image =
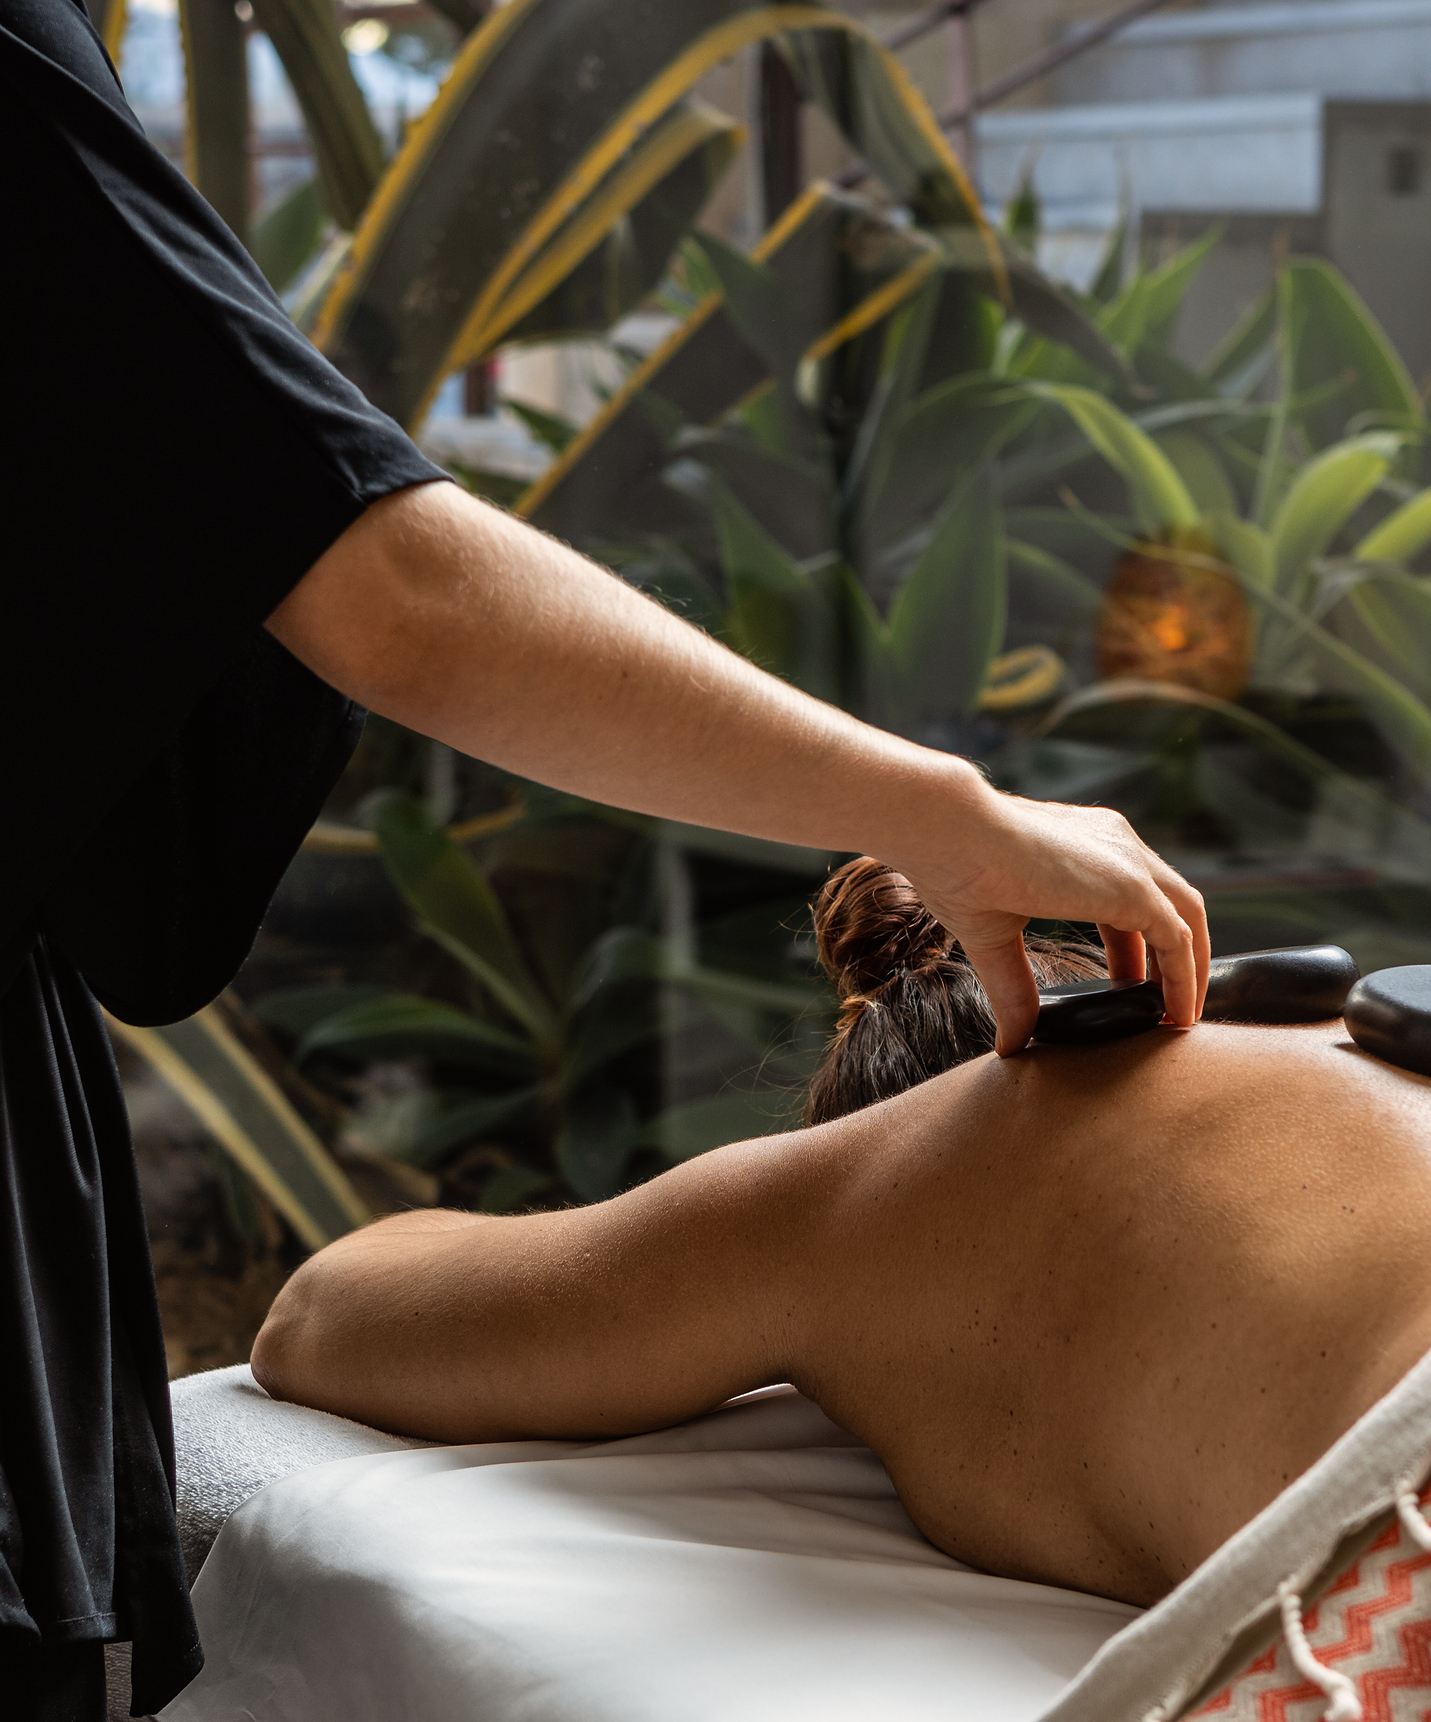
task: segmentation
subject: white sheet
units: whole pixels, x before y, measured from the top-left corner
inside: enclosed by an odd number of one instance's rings
[[[208,1664],[199,1679],[164,1711],[164,1722],[660,1722],[1034,1722],[1102,1644],[1138,1614],[1126,1605],[973,1573],[926,1544],[903,1511],[878,1460],[792,1390],[774,1390],[672,1431],[599,1445],[529,1443],[380,1454],[325,1463],[266,1486],[227,1521],[193,1591]]]

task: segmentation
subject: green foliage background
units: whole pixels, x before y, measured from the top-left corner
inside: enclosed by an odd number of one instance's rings
[[[773,672],[884,727],[978,758],[1000,784],[1031,796],[1115,804],[1209,892],[1217,949],[1334,938],[1369,968],[1431,955],[1427,776],[1431,763],[1431,506],[1422,400],[1366,307],[1326,262],[1289,259],[1264,299],[1198,367],[1178,355],[1177,313],[1217,234],[1156,263],[1135,261],[1121,231],[1088,293],[1057,284],[1037,266],[1038,207],[1027,189],[994,232],[934,123],[893,58],[847,18],[735,0],[515,0],[480,24],[453,0],[454,63],[437,102],[388,163],[324,0],[256,0],[256,12],[289,71],[314,143],[317,178],[254,226],[233,187],[243,53],[201,0],[185,0],[194,171],[326,352],[383,407],[415,425],[447,373],[513,343],[603,335],[638,304],[674,314],[672,336],[645,361],[620,354],[625,379],[586,427],[512,403],[554,458],[536,485],[461,469],[462,482],[598,557]],[[491,1208],[598,1198],[715,1143],[786,1126],[828,1026],[831,1000],[812,969],[803,905],[833,858],[682,830],[573,801],[434,754],[429,744],[376,722],[332,809],[347,824],[301,857],[240,987],[292,1078],[337,1100],[339,1145],[409,1168],[430,1194]],[[701,210],[743,145],[743,128],[692,96],[700,75],[746,43],[774,41],[804,91],[874,170],[867,196],[814,183],[746,255],[697,228]],[[1249,685],[1232,701],[1163,681],[1099,681],[1092,642],[1110,568],[1127,548],[1147,543],[1228,569],[1250,606],[1257,641]],[[335,902],[362,877],[346,930],[322,935],[311,902]]]

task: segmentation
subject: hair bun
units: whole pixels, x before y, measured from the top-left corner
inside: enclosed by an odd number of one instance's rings
[[[841,998],[874,991],[902,970],[916,971],[946,955],[952,943],[950,935],[924,906],[908,879],[874,857],[862,857],[842,866],[826,880],[813,909],[820,962],[834,983]]]

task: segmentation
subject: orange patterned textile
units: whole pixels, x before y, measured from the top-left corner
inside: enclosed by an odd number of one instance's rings
[[[1431,1555],[1413,1541],[1403,1520],[1398,1518],[1347,1568],[1302,1619],[1308,1647],[1322,1668],[1349,1681],[1352,1689],[1342,1702],[1297,1669],[1285,1633],[1214,1699],[1191,1714],[1224,1722],[1317,1722],[1333,1716],[1372,1722],[1426,1722],[1431,1716]],[[1430,1488],[1420,1496],[1423,1510],[1431,1499]]]

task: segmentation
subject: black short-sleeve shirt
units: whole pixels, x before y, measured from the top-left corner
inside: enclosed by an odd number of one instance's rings
[[[0,456],[0,1300],[0,1661],[42,1649],[47,1680],[63,1678],[64,1647],[133,1638],[135,1714],[161,1707],[200,1665],[172,1521],[172,1449],[163,1354],[128,1132],[96,999],[130,1022],[175,1021],[215,996],[243,959],[272,890],[355,743],[363,714],[284,651],[261,624],[319,556],[378,497],[444,476],[299,334],[232,233],[143,136],[79,0],[0,0],[0,316],[5,434]]]

